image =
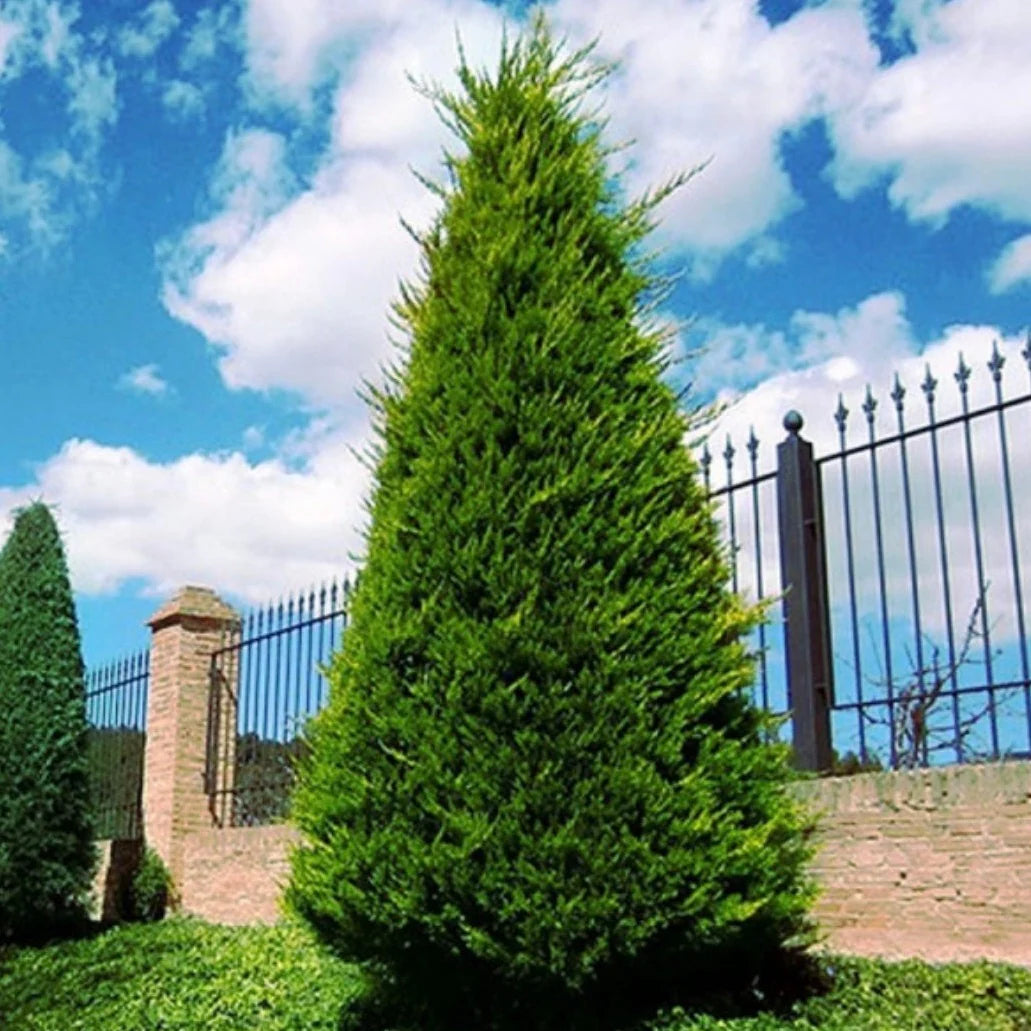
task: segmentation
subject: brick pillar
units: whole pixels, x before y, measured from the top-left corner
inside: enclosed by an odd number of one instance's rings
[[[205,749],[206,745],[210,656],[222,643],[223,635],[240,621],[236,613],[210,589],[187,585],[148,620],[152,632],[146,744],[143,784],[143,809],[146,843],[163,858],[177,886],[182,884],[184,834],[212,825],[204,782]]]

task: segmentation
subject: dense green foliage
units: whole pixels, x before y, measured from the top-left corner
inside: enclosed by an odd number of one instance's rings
[[[170,872],[158,853],[149,847],[144,847],[138,866],[132,877],[130,897],[130,911],[133,919],[145,922],[152,922],[163,918],[170,899],[173,884]]]
[[[171,1031],[358,1031],[356,1002],[363,986],[359,971],[318,948],[309,934],[296,926],[229,928],[173,917],[158,924],[124,925],[93,938],[38,949],[0,950],[0,1025],[7,1031],[67,1031],[74,1028],[126,1031],[154,1028]],[[779,1015],[767,1012],[737,1018],[671,1013],[652,1023],[654,1031],[965,1031],[1024,1031],[1031,1026],[1031,970],[986,963],[937,967],[918,962],[886,963],[834,957],[823,961],[824,970],[834,970],[830,989]],[[457,1021],[450,1031],[483,1031],[471,1019]]]
[[[782,790],[790,774],[784,749],[765,743],[768,722],[747,700],[754,666],[742,640],[760,616],[731,594],[717,526],[684,438],[690,424],[662,376],[668,335],[648,317],[661,285],[638,255],[653,206],[687,176],[638,203],[622,207],[606,168],[599,125],[582,112],[582,98],[607,72],[590,64],[589,49],[565,56],[539,16],[528,36],[504,48],[495,78],[460,65],[461,96],[428,89],[468,152],[448,159],[452,188],[439,187],[443,210],[423,241],[425,283],[403,287],[396,314],[408,334],[407,359],[372,396],[380,442],[365,563],[353,600],[347,642],[331,666],[331,704],[311,725],[312,758],[303,764],[293,814],[311,843],[295,855],[289,901],[342,955],[360,960],[381,985],[383,1005],[405,1026],[448,1026],[458,1013],[485,1026],[523,1011],[582,1012],[588,997],[605,1013],[630,993],[666,1001],[715,976],[758,977],[787,941],[806,937],[805,818]],[[418,1001],[411,1013],[390,1010],[397,1000]]]
[[[171,1031],[338,1031],[340,1013],[360,988],[359,974],[316,947],[308,934],[294,926],[227,928],[175,917],[157,923],[120,925],[91,939],[67,942],[44,949],[20,949],[0,958],[0,1025],[6,1031],[139,1031],[158,1028]]]
[[[57,933],[82,917],[96,860],[90,811],[83,670],[77,621],[61,538],[49,509],[40,502],[21,510],[0,555],[0,940]]]

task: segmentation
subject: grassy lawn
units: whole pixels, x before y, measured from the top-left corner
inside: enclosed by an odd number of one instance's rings
[[[104,932],[93,939],[0,953],[0,1027],[7,1031],[147,1031],[259,1029],[270,1031],[335,1031],[360,989],[354,969],[320,951],[303,930],[293,926],[228,928],[176,917],[155,925],[129,925]],[[1031,970],[985,963],[936,967],[918,962],[888,963],[833,958],[834,987],[829,994],[807,1000],[787,1015],[728,1020],[674,1013],[650,1025],[656,1031],[917,1031],[1031,1031]]]

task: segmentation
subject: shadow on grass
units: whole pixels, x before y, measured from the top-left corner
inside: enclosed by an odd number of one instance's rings
[[[834,986],[824,961],[808,952],[783,952],[767,962],[763,970],[747,979],[738,976],[742,966],[712,964],[693,969],[689,980],[660,972],[638,970],[626,977],[603,976],[587,991],[572,993],[524,986],[517,992],[505,989],[485,978],[474,983],[453,970],[450,977],[440,970],[432,980],[418,976],[369,982],[367,991],[342,1015],[338,1031],[449,1031],[462,1026],[482,1031],[643,1031],[650,1027],[662,1027],[673,1010],[725,1020],[765,1015],[784,1016],[800,1002],[828,993]]]

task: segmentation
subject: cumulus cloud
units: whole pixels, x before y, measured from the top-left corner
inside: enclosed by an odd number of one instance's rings
[[[170,386],[160,374],[158,364],[150,363],[135,368],[124,374],[118,380],[118,387],[138,393],[156,396],[166,395],[170,390]]]
[[[705,317],[692,324],[685,347],[701,350],[690,366],[695,383],[720,383],[716,401],[726,404],[772,377],[813,368],[835,358],[827,374],[838,383],[847,367],[851,376],[859,374],[861,368],[874,369],[892,363],[917,347],[905,315],[905,299],[898,291],[885,291],[832,314],[800,310],[792,314],[785,329],[772,328],[762,323],[727,325]],[[754,418],[757,413],[754,394],[747,405],[742,402],[736,407]],[[861,367],[851,356],[861,357]]]
[[[987,279],[990,290],[997,294],[1007,291],[1019,284],[1031,283],[1031,234],[1027,234],[1012,241],[1004,247],[996,260],[988,270]]]
[[[914,219],[938,223],[961,204],[975,205],[1006,218],[1026,221],[1031,219],[1031,133],[1031,65],[1027,62],[1026,41],[1031,30],[1031,7],[1022,0],[923,0],[898,6],[894,28],[911,39],[915,52],[879,69],[857,103],[829,112],[830,133],[836,152],[831,172],[837,189],[848,198],[861,189],[887,180],[890,200]]]
[[[204,583],[253,603],[262,602],[291,585],[299,587],[337,575],[352,565],[348,553],[362,548],[360,500],[365,491],[366,473],[339,438],[334,447],[325,441],[321,459],[295,470],[278,460],[249,464],[241,454],[190,454],[168,463],[152,463],[129,447],[108,447],[89,440],[72,439],[37,469],[34,483],[18,489],[0,488],[0,515],[10,518],[12,510],[38,496],[59,507],[74,589],[90,594],[113,593],[128,580],[142,580],[148,594],[166,595],[185,583]]]
[[[437,202],[409,171],[409,163],[432,175],[446,133],[427,102],[407,86],[405,71],[430,78],[453,79],[453,22],[441,18],[438,4],[407,7],[404,20],[390,20],[389,8],[377,7],[380,34],[351,68],[335,97],[328,145],[313,175],[302,185],[291,177],[285,140],[261,129],[231,133],[212,183],[213,215],[161,249],[165,306],[176,317],[198,329],[219,350],[222,378],[231,388],[288,389],[318,407],[346,408],[355,404],[355,390],[365,378],[377,378],[381,364],[392,359],[388,318],[398,279],[414,270],[418,249],[399,222],[399,214],[415,226],[428,224]],[[476,3],[462,23],[463,38],[473,63],[494,56],[502,30],[498,12]],[[279,68],[272,44],[292,47],[285,29],[278,36],[268,28],[266,61]],[[280,5],[267,12],[268,25],[293,25],[293,15]],[[373,17],[359,7],[348,7],[348,18]]]
[[[663,205],[659,241],[691,255],[696,274],[709,274],[723,254],[763,235],[800,204],[780,154],[781,136],[860,97],[878,59],[859,8],[840,4],[806,8],[772,28],[752,0],[696,0],[676,5],[650,0],[638,4],[630,20],[620,0],[559,0],[554,9],[558,22],[577,41],[600,35],[598,54],[622,63],[605,97],[613,138],[635,139],[626,186],[637,193],[711,157],[711,166]]]
[[[150,58],[172,33],[179,24],[179,18],[172,3],[167,0],[154,0],[138,14],[131,24],[124,26],[118,35],[118,50],[124,57],[139,58]]]

